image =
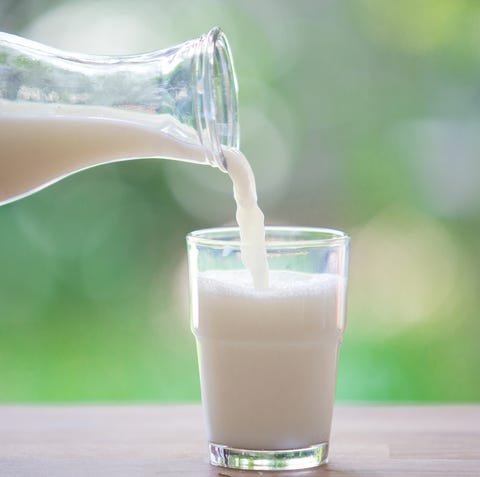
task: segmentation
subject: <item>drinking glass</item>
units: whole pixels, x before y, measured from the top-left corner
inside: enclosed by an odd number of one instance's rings
[[[191,305],[191,325],[197,345],[203,407],[206,420],[210,464],[240,469],[269,470],[303,469],[323,464],[327,460],[340,342],[344,333],[349,249],[349,238],[345,233],[329,229],[292,227],[266,227],[266,240],[270,284],[268,290],[255,290],[250,277],[241,260],[238,228],[214,228],[192,232],[187,236]]]

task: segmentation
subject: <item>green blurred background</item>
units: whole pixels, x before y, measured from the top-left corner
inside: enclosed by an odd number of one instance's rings
[[[225,30],[232,47],[240,89],[241,143],[257,177],[260,202],[268,223],[335,227],[345,230],[353,236],[348,326],[341,355],[337,396],[339,400],[398,401],[480,401],[480,323],[478,313],[480,301],[480,2],[473,0],[409,0],[237,1],[2,0],[0,4],[0,30],[25,36],[59,48],[101,54],[128,54],[163,48],[198,36],[217,24]],[[61,401],[198,401],[200,396],[194,342],[189,330],[185,234],[193,229],[232,223],[234,211],[230,180],[216,169],[167,161],[144,160],[97,167],[73,176],[37,194],[0,208],[0,402]]]

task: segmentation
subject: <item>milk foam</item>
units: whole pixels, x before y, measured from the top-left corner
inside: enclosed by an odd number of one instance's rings
[[[201,272],[199,278],[199,283],[202,290],[206,293],[235,296],[242,296],[246,298],[266,300],[270,298],[275,299],[279,297],[296,296],[313,296],[325,293],[331,293],[333,288],[335,289],[340,286],[342,280],[340,276],[332,274],[317,274],[307,273],[285,270],[274,270],[270,271],[269,282],[269,289],[260,289],[253,287],[250,275],[247,271],[239,270],[209,270],[211,271]]]

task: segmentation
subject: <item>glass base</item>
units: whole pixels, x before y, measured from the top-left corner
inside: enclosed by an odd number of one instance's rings
[[[255,470],[284,470],[303,469],[315,467],[326,463],[328,454],[328,442],[325,442],[304,448],[281,450],[255,450],[232,448],[227,446],[210,443],[209,445],[210,463],[213,465],[226,467],[234,469]]]

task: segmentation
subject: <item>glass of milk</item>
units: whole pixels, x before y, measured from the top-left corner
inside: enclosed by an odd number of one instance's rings
[[[240,469],[269,470],[301,469],[319,465],[327,461],[339,349],[345,325],[345,308],[348,272],[349,238],[345,233],[329,229],[290,227],[266,227],[266,244],[269,269],[269,288],[256,289],[240,257],[239,230],[233,227],[201,230],[187,235],[191,297],[191,325],[197,344],[203,406],[205,414],[211,464]]]

